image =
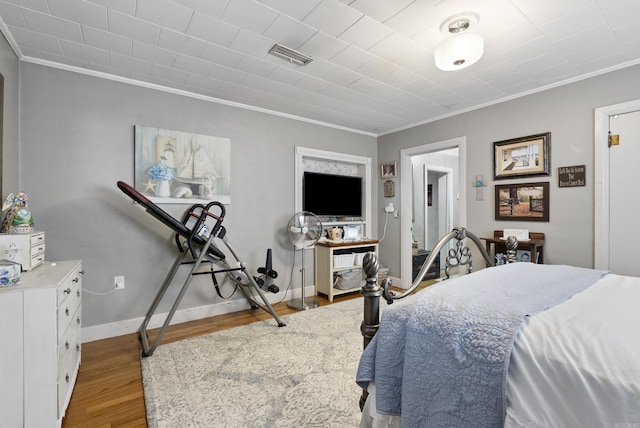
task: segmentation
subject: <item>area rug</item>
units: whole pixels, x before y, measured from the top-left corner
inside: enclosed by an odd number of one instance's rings
[[[360,331],[363,309],[363,300],[358,298],[281,317],[287,327],[278,328],[273,319],[160,346],[151,357],[142,358],[142,370],[148,427],[239,427],[358,427],[360,418],[358,402],[361,391],[355,383],[355,376],[362,349],[362,338]]]

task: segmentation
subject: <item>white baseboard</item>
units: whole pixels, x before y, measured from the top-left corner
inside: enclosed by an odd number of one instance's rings
[[[239,311],[249,309],[251,307],[249,303],[246,299],[234,299],[203,306],[184,309],[176,311],[170,323],[172,325]],[[145,317],[141,317],[93,326],[83,327],[81,334],[83,343],[134,333],[138,331]],[[164,323],[168,312],[153,315],[148,326],[149,329],[158,328]],[[278,294],[264,293],[271,305],[278,302],[283,298],[282,291]],[[315,295],[315,286],[307,286],[305,289],[305,296],[311,296]],[[295,290],[293,293],[289,292],[290,298],[299,297],[299,290]]]

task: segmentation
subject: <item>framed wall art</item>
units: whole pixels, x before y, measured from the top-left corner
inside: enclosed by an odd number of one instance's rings
[[[395,184],[393,180],[386,180],[383,185],[384,191],[384,196],[387,197],[395,197]]]
[[[155,203],[176,203],[189,204],[206,202],[215,200],[224,204],[230,204],[230,140],[226,138],[135,125],[134,187]]]
[[[506,179],[527,176],[539,176],[550,175],[550,148],[551,132],[544,133],[492,143],[494,147],[494,179]]]
[[[381,171],[381,178],[384,179],[393,178],[397,177],[397,162],[395,161],[390,161],[392,162],[387,162],[383,163],[380,165]]]
[[[499,185],[495,185],[495,220],[508,220],[549,222],[549,182],[539,182],[537,183],[526,183]]]

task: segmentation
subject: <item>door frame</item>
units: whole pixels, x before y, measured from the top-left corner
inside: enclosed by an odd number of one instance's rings
[[[453,169],[451,168],[435,165],[428,164],[424,164],[424,179],[425,187],[424,191],[425,195],[425,203],[427,200],[427,184],[429,172],[433,172],[441,174],[441,176],[447,176],[447,184],[445,192],[448,203],[446,217],[447,215],[446,221],[449,226],[449,229],[453,227],[453,203],[454,199],[453,194],[453,186],[451,180]],[[429,218],[427,209],[425,207],[424,223],[423,227],[425,232],[424,241],[425,245],[425,249],[430,249],[429,244],[429,237],[427,224]],[[446,230],[443,234],[439,229],[439,235],[435,238],[436,243],[438,239],[451,230]],[[438,195],[442,195],[440,186],[438,181]],[[438,205],[440,205],[440,201],[438,201]]]
[[[412,203],[413,199],[412,190],[412,170],[411,156],[419,155],[458,147],[458,160],[459,180],[458,191],[459,199],[458,210],[459,226],[466,226],[466,137],[463,136],[400,150],[400,195],[401,199],[400,204],[401,215],[400,236],[400,278],[402,286],[408,288],[412,282],[412,237],[411,233],[412,217]]]
[[[610,116],[627,113],[640,110],[640,99],[594,109],[594,230],[594,268],[608,270],[610,249],[609,240],[609,224],[610,220],[609,213],[610,200],[609,187],[609,153],[608,142],[609,120]]]

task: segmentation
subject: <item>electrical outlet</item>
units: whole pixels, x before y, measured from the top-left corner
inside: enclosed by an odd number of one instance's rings
[[[115,276],[114,279],[114,289],[124,289],[125,287],[125,277],[123,276]]]

